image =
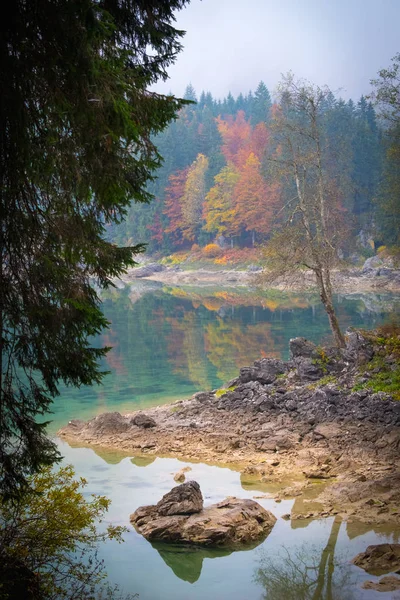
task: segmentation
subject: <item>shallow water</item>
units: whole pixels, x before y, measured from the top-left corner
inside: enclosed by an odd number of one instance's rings
[[[97,493],[109,496],[113,502],[107,518],[115,524],[128,525],[129,531],[122,545],[111,541],[100,548],[112,583],[117,583],[125,592],[138,593],[140,600],[317,600],[326,598],[331,600],[393,598],[392,594],[360,590],[361,581],[375,579],[348,561],[370,544],[396,540],[396,532],[355,523],[345,524],[329,519],[321,521],[286,521],[280,518],[284,513],[290,513],[294,500],[257,499],[279,519],[265,542],[256,547],[231,553],[218,550],[183,550],[168,546],[154,547],[129,527],[129,516],[139,505],[155,503],[174,485],[173,474],[188,463],[173,459],[146,457],[130,458],[113,451],[96,451],[86,448],[72,448],[66,443],[58,441],[66,462],[74,465],[77,474],[88,479],[86,494]],[[112,345],[105,368],[111,371],[101,386],[76,390],[65,389],[56,401],[51,434],[72,418],[87,419],[101,412],[113,410],[135,410],[189,396],[198,390],[218,388],[237,374],[239,368],[263,356],[287,357],[289,338],[302,334],[319,344],[329,333],[327,319],[316,298],[301,296],[276,294],[262,295],[242,290],[201,289],[186,291],[176,288],[161,288],[141,282],[132,288],[113,292],[104,302],[105,313],[112,327],[97,343]],[[187,477],[199,481],[207,506],[230,495],[247,498],[277,491],[276,487],[242,478],[239,472],[221,467],[191,463],[192,470]],[[391,296],[337,297],[339,317],[343,327],[350,325],[371,328],[388,319],[398,308],[398,298]]]
[[[392,598],[391,594],[383,594],[360,589],[362,581],[378,579],[350,564],[349,560],[370,544],[397,541],[396,534],[386,529],[355,523],[347,524],[335,522],[333,518],[319,521],[286,521],[279,517],[291,510],[294,500],[284,500],[278,503],[271,499],[256,499],[259,503],[272,512],[278,519],[270,535],[257,547],[230,553],[223,550],[184,550],[166,545],[152,546],[129,525],[129,516],[138,506],[155,503],[174,485],[173,474],[186,465],[192,468],[186,478],[199,481],[206,505],[220,501],[230,495],[246,498],[251,498],[265,492],[265,487],[253,484],[251,491],[242,487],[240,473],[226,468],[162,458],[132,459],[113,453],[96,454],[94,450],[86,448],[71,448],[64,442],[59,443],[66,462],[73,464],[78,474],[88,480],[87,494],[94,493],[105,494],[113,500],[107,519],[115,524],[130,526],[123,545],[112,542],[103,545],[100,554],[105,560],[111,582],[116,583],[126,592],[138,592],[140,600],[262,600],[306,600],[330,598],[338,600]],[[335,526],[338,531],[337,541],[326,548]],[[323,595],[313,596],[319,584]],[[329,586],[329,570],[333,572]],[[332,596],[327,595],[330,586]]]

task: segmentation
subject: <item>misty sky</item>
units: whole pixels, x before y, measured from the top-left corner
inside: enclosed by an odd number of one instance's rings
[[[189,6],[177,14],[177,27],[187,32],[183,41],[184,47],[175,64],[169,69],[170,79],[165,83],[157,83],[156,90],[181,96],[190,81],[198,93],[202,90],[211,91],[214,97],[221,98],[231,91],[235,96],[255,89],[259,81],[263,80],[272,93],[282,74],[291,70],[299,77],[321,85],[326,84],[343,97],[356,99],[370,91],[369,80],[377,75],[379,69],[389,66],[390,60],[400,49],[399,31],[400,19],[400,0],[192,0]]]

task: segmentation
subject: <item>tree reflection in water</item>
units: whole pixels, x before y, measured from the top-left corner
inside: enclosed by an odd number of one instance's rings
[[[305,544],[295,551],[289,550],[284,547],[281,553],[272,555],[264,551],[261,556],[260,564],[255,573],[255,580],[264,587],[265,591],[263,598],[267,600],[351,600],[356,599],[355,582],[352,578],[351,568],[347,561],[341,562],[334,554],[342,520],[338,515],[333,521],[329,537],[326,545],[323,549]]]

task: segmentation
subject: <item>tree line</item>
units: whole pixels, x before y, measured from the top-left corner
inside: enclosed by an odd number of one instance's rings
[[[150,252],[159,251],[167,253],[196,244],[204,245],[218,238],[230,246],[250,246],[267,240],[281,218],[287,217],[286,205],[293,192],[293,182],[271,165],[279,158],[282,147],[276,129],[279,112],[285,106],[285,95],[278,96],[274,103],[265,84],[261,81],[255,92],[235,98],[230,94],[222,101],[214,99],[210,93],[202,92],[198,99],[191,84],[186,88],[185,99],[194,102],[181,108],[177,119],[164,131],[157,135],[155,142],[164,160],[148,190],[155,200],[149,205],[132,204],[128,210],[126,221],[118,226],[111,226],[108,232],[109,238],[123,244],[145,242]],[[321,136],[329,154],[328,163],[334,164],[336,175],[332,195],[351,226],[349,233],[353,238],[362,231],[362,238],[375,238],[377,242],[396,243],[397,229],[385,212],[385,206],[390,204],[390,190],[385,189],[385,173],[389,167],[385,144],[388,130],[377,117],[372,101],[362,96],[357,102],[344,100],[327,89],[319,109]]]

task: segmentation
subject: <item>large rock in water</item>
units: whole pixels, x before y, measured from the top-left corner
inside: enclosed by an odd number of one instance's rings
[[[238,545],[244,545],[263,539],[271,530],[276,521],[274,516],[253,500],[230,498],[206,508],[202,509],[202,498],[199,486],[196,482],[190,481],[174,488],[156,505],[140,507],[131,515],[130,520],[137,531],[150,541],[157,541],[231,548]]]
[[[380,544],[378,545],[371,545],[367,547],[366,551],[359,554],[353,559],[352,563],[363,569],[369,574],[377,576],[383,575],[394,572],[398,572],[400,568],[400,544]]]
[[[203,499],[200,488],[198,483],[194,481],[190,481],[175,487],[169,492],[163,496],[156,506],[158,514],[162,516],[177,515],[185,515],[202,512],[203,506]]]

